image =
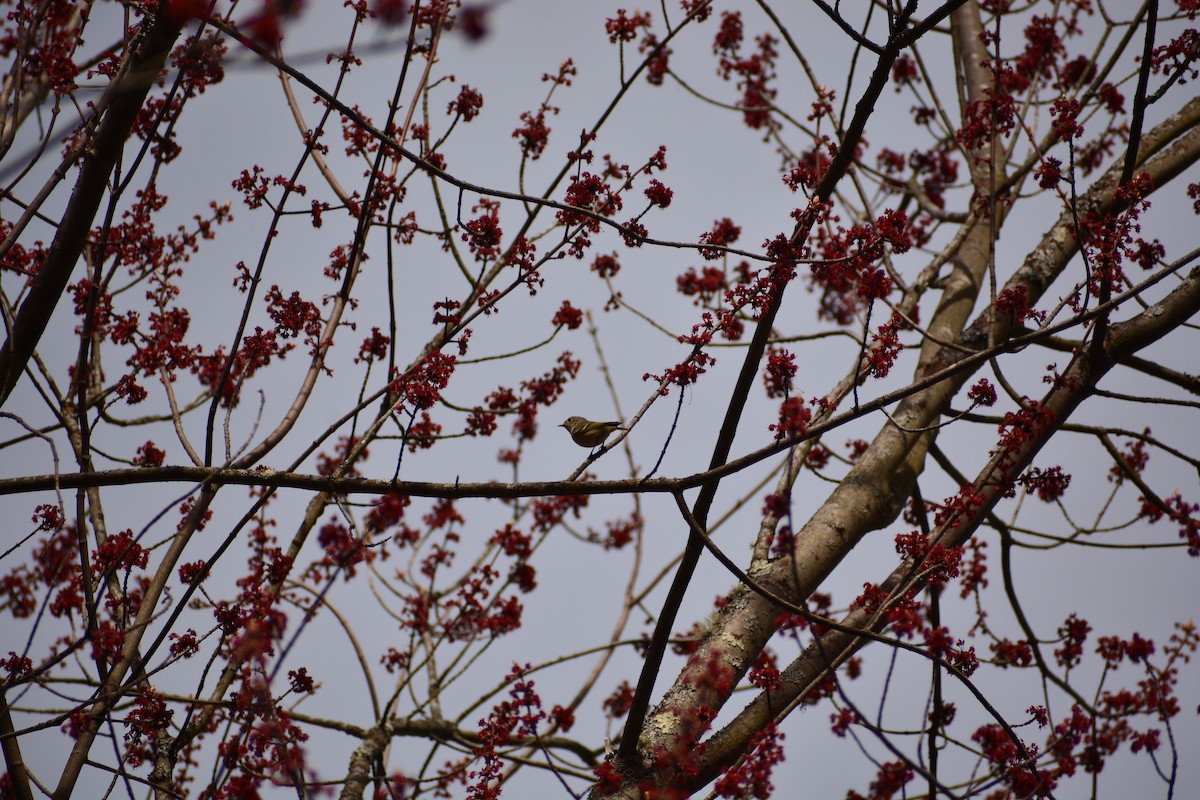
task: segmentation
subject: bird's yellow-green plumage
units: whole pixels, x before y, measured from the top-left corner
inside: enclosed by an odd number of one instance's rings
[[[576,444],[583,447],[593,448],[603,443],[610,434],[617,430],[624,430],[618,422],[607,422],[592,421],[579,416],[572,416],[559,426],[568,431]]]

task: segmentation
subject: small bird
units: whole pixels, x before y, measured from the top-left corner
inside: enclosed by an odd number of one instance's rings
[[[592,421],[579,416],[572,416],[560,425],[569,432],[574,442],[581,447],[594,448],[602,444],[609,435],[617,430],[627,430],[618,422],[602,422]]]

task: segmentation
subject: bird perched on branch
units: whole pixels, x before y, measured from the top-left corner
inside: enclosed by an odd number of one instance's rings
[[[594,421],[578,416],[572,416],[559,426],[567,430],[576,444],[582,447],[594,448],[602,444],[609,435],[618,430],[627,430],[618,422],[604,422]]]

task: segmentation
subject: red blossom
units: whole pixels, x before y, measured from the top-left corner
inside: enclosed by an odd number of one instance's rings
[[[59,506],[51,504],[41,504],[36,507],[35,512],[32,517],[32,521],[37,523],[37,530],[44,532],[59,531],[63,529],[65,525],[62,511]]]
[[[903,53],[893,62],[892,69],[892,81],[897,84],[896,91],[899,92],[902,86],[907,84],[920,82],[920,78],[916,63],[912,56],[907,53]]]
[[[482,800],[499,797],[500,780],[503,760],[500,754],[515,732],[523,736],[537,735],[537,726],[547,715],[532,682],[521,678],[528,665],[523,670],[515,664],[508,677],[510,685],[509,698],[495,705],[489,716],[479,722],[479,744],[473,750],[474,756],[482,761],[482,767],[470,773],[471,782],[467,791],[467,797],[471,800]]]
[[[726,278],[723,271],[714,267],[704,267],[701,273],[697,273],[695,268],[689,267],[686,273],[677,277],[676,282],[677,290],[683,295],[696,297],[696,304],[708,303],[720,292],[724,291],[726,287]]]
[[[497,415],[477,406],[468,414],[465,432],[473,436],[491,436],[497,429]]]
[[[859,721],[857,716],[850,708],[842,708],[837,712],[830,715],[831,727],[831,732],[840,738],[844,738],[851,726]]]
[[[1063,496],[1071,481],[1071,475],[1063,473],[1061,466],[1056,466],[1044,470],[1035,467],[1030,469],[1020,478],[1020,483],[1030,490],[1035,492],[1038,498],[1044,502],[1054,502]]]
[[[765,496],[763,506],[763,514],[778,519],[786,517],[790,509],[790,495],[786,494],[772,493]]]
[[[600,278],[609,278],[614,276],[620,271],[620,265],[617,259],[616,252],[611,254],[601,254],[596,256],[592,262],[591,269],[599,274]]]
[[[771,348],[768,353],[768,361],[764,374],[767,396],[771,398],[787,397],[792,389],[792,383],[797,371],[794,355],[785,349],[779,348]]]
[[[634,695],[634,688],[626,681],[622,681],[613,693],[602,701],[601,706],[609,719],[619,719],[627,713],[631,706]]]
[[[670,204],[673,197],[673,191],[654,178],[653,179],[649,182],[649,186],[645,189],[645,193],[651,204],[663,208],[667,208]]]
[[[1136,475],[1141,475],[1148,465],[1150,455],[1146,448],[1146,442],[1141,439],[1135,439],[1129,443],[1125,451],[1121,454],[1124,465],[1118,464],[1109,469],[1108,480],[1119,485],[1125,480],[1126,475],[1125,466]],[[1150,435],[1150,428],[1144,428],[1144,434]]]
[[[869,791],[871,800],[889,800],[903,791],[903,787],[913,779],[915,772],[903,761],[881,763],[874,780],[870,784]],[[851,792],[847,798],[862,798],[857,792]]]
[[[635,219],[631,219],[622,226],[621,236],[626,246],[633,248],[636,247],[641,247],[648,235],[648,229]]]
[[[487,16],[490,10],[490,6],[485,4],[463,5],[452,25],[447,28],[460,31],[468,42],[477,42],[486,37],[489,31]]]
[[[91,637],[91,651],[93,659],[113,662],[119,656],[125,637],[125,632],[116,628],[110,620],[104,620],[97,627]]]
[[[656,86],[662,85],[669,69],[669,60],[672,52],[671,48],[661,46],[656,35],[648,31],[639,44],[639,52],[649,54],[646,63],[646,77],[647,83]]]
[[[977,591],[988,586],[986,552],[987,542],[973,538],[966,547],[970,555],[962,572],[962,587],[960,591],[960,597],[965,598]]]
[[[968,523],[975,518],[978,508],[985,504],[986,498],[982,495],[971,485],[965,485],[953,496],[947,499],[935,515],[934,522],[939,527],[947,526],[956,527]]]
[[[866,374],[878,378],[883,378],[887,376],[904,346],[900,341],[897,333],[908,325],[898,316],[897,312],[893,312],[893,316],[891,320],[880,327],[876,333],[872,335],[872,344],[866,355]]]
[[[1065,97],[1060,97],[1051,104],[1050,112],[1055,118],[1051,125],[1058,138],[1065,142],[1080,138],[1085,130],[1077,121],[1081,108],[1077,99]]]
[[[379,497],[373,504],[364,521],[366,529],[372,532],[381,532],[399,524],[403,517],[405,509],[411,504],[411,497],[394,492],[387,492]]]
[[[812,416],[811,408],[807,405],[802,397],[796,396],[785,399],[780,405],[778,421],[767,428],[775,433],[775,439],[782,439],[791,436],[800,436],[807,432],[807,428]]]
[[[182,658],[186,659],[196,654],[199,650],[199,639],[195,630],[189,628],[183,635],[173,632],[168,636],[172,641],[170,648],[170,653],[173,658]]]
[[[1001,667],[1029,667],[1034,661],[1033,653],[1029,643],[1024,640],[1012,641],[1001,639],[991,643],[990,647],[993,653],[994,663]]]
[[[635,536],[642,528],[644,521],[640,515],[635,513],[626,519],[605,522],[606,534],[602,539],[594,534],[588,538],[601,541],[604,550],[612,550],[621,549],[633,541]]]
[[[619,774],[616,770],[611,761],[605,761],[593,770],[596,780],[596,786],[600,791],[608,793],[615,793],[620,787],[622,782]]]
[[[125,738],[130,741],[137,741],[143,737],[152,737],[160,731],[166,730],[172,722],[173,712],[167,708],[165,698],[150,685],[142,685],[137,691],[133,707],[126,718],[129,724]]]
[[[708,367],[715,365],[716,360],[702,351],[698,351],[682,362],[675,365],[660,375],[649,373],[643,374],[643,380],[653,380],[663,385],[663,391],[665,395],[668,386],[673,385],[685,387],[696,383],[701,375],[705,374]]]
[[[1157,750],[1160,745],[1160,731],[1156,729],[1152,729],[1136,735],[1131,740],[1131,751],[1136,754],[1144,749],[1148,752],[1153,752]]]
[[[967,397],[973,404],[988,407],[993,406],[997,399],[996,388],[987,380],[982,378],[969,389]]]
[[[325,556],[320,563],[322,567],[334,567],[343,570],[348,579],[356,574],[356,565],[366,560],[369,552],[362,541],[341,524],[330,522],[321,527],[317,537],[318,544],[323,548]]]
[[[289,683],[293,692],[308,694],[315,691],[315,684],[313,679],[308,673],[307,668],[301,668],[297,670],[289,670],[288,675]]]
[[[888,244],[895,253],[902,254],[908,251],[913,245],[911,230],[911,223],[907,215],[902,211],[887,209],[875,222],[875,231],[878,237]]]
[[[132,460],[135,466],[148,467],[161,467],[165,459],[165,454],[162,450],[158,449],[152,441],[148,441],[138,447],[135,456]]]
[[[619,194],[613,191],[601,176],[586,171],[577,177],[573,176],[564,198],[567,204],[578,208],[592,211],[603,216],[609,216],[622,209],[623,203]],[[556,213],[559,223],[567,225],[583,224],[585,228],[594,232],[599,230],[599,223],[591,217],[574,211],[561,210]]]
[[[892,290],[892,280],[882,268],[862,274],[860,278],[858,288],[856,293],[858,297],[867,300],[877,300],[887,296]]]
[[[178,574],[181,581],[187,585],[192,585],[205,574],[206,566],[206,561],[196,561],[183,564],[179,567]]]
[[[1061,169],[1061,161],[1053,157],[1048,157],[1043,160],[1034,174],[1038,181],[1039,186],[1044,189],[1050,190],[1056,188],[1062,178]]]
[[[574,724],[575,720],[574,708],[566,708],[557,704],[550,710],[550,715],[555,725],[564,733],[570,731]]]
[[[390,389],[394,394],[401,395],[417,409],[426,410],[433,406],[440,397],[441,390],[445,388],[454,372],[456,360],[454,356],[435,350],[427,355],[419,364],[393,382]]]
[[[512,137],[518,139],[522,153],[531,160],[538,160],[548,144],[551,129],[546,123],[546,117],[549,109],[541,109],[537,112],[522,112],[520,118],[523,124],[512,132]]]
[[[1053,651],[1060,666],[1069,669],[1079,664],[1083,651],[1083,646],[1091,629],[1091,625],[1085,620],[1079,618],[1072,613],[1057,631],[1063,643]]]
[[[741,47],[743,36],[743,27],[741,13],[737,11],[722,11],[720,25],[714,37],[713,51],[717,53],[734,53]]]
[[[747,753],[740,763],[720,777],[714,787],[716,796],[726,798],[770,798],[776,789],[771,781],[773,770],[784,761],[782,742],[785,737],[776,727],[774,723],[769,723],[762,729],[754,733],[747,746]]]
[[[532,501],[530,509],[533,519],[533,530],[541,532],[547,532],[562,522],[570,513],[577,519],[580,515],[582,510],[588,506],[589,496],[585,495],[571,496],[564,495],[536,499]]]
[[[999,428],[1000,436],[997,451],[1005,455],[1005,464],[1010,461],[1010,457],[1016,454],[1029,443],[1036,441],[1046,435],[1051,425],[1055,422],[1056,416],[1052,410],[1034,401],[1026,399],[1026,406],[1015,412],[1007,412]]]
[[[149,551],[136,542],[132,529],[109,535],[103,544],[93,551],[91,564],[94,572],[103,573],[112,570],[144,569],[148,565]]]
[[[832,149],[833,145],[827,137],[822,137],[820,145],[804,150],[796,162],[784,177],[784,184],[794,192],[799,191],[802,187],[807,191],[814,190],[826,173],[833,161]]]
[[[8,658],[1,660],[0,664],[8,675],[10,680],[22,678],[33,670],[33,665],[32,660],[28,658],[20,656],[11,649],[8,653]]]
[[[296,337],[302,332],[312,340],[319,336],[321,331],[321,322],[319,312],[315,304],[302,299],[298,292],[292,292],[289,298],[284,298],[278,286],[272,286],[264,298],[268,306],[268,313],[276,324],[276,332],[284,339]]]
[[[846,445],[849,450],[847,457],[851,463],[856,463],[867,450],[870,444],[864,440],[858,439],[846,441]]]
[[[1196,79],[1200,72],[1196,67],[1197,55],[1200,50],[1200,32],[1193,27],[1188,27],[1166,44],[1154,48],[1152,59],[1152,70],[1157,73],[1174,73],[1184,76],[1179,83]],[[1194,19],[1197,13],[1196,0],[1183,0],[1179,4],[1181,8],[1187,10],[1189,19]]]
[[[383,334],[378,327],[372,327],[371,335],[364,340],[360,346],[358,355],[355,359],[356,363],[369,363],[386,357],[391,341],[390,337]]]
[[[990,88],[985,88],[981,99],[973,100],[966,109],[964,125],[957,133],[958,142],[969,149],[981,149],[995,137],[1004,138],[1016,127],[1017,110],[1014,98],[1011,94]]]
[[[358,438],[344,437],[339,437],[333,454],[322,452],[317,455],[316,470],[318,474],[327,477],[333,475],[343,464],[345,458],[359,443]],[[351,475],[358,475],[357,468],[352,466],[344,474]],[[369,453],[369,449],[365,449],[359,454],[364,459]]]
[[[767,651],[760,655],[758,660],[748,674],[748,678],[751,684],[761,689],[771,691],[780,689],[780,680],[781,674],[773,658]]]
[[[616,17],[607,19],[605,27],[610,43],[615,44],[633,41],[636,37],[639,29],[648,28],[651,23],[651,17],[649,13],[636,12],[630,17],[624,9],[619,9]]]
[[[716,245],[724,247],[732,246],[738,240],[741,234],[741,227],[735,224],[727,217],[716,221],[711,229],[701,234],[699,240],[702,245]],[[723,251],[713,248],[701,247],[700,252],[701,256],[707,260],[715,260],[721,257]]]

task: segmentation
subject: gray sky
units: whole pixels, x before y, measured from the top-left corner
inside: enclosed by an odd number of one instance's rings
[[[480,89],[486,99],[481,118],[457,130],[445,149],[449,171],[471,183],[516,190],[519,154],[511,134],[521,112],[538,107],[546,88],[537,79],[571,57],[579,70],[573,86],[555,94],[550,148],[524,172],[525,188],[536,195],[558,170],[563,155],[602,114],[620,82],[616,51],[606,40],[603,20],[625,4],[510,0],[494,10],[490,36],[476,45],[447,37],[436,73]],[[662,371],[684,355],[686,348],[629,310],[604,311],[609,291],[589,268],[590,258],[554,263],[537,298],[514,292],[494,320],[480,320],[469,358],[515,351],[546,338],[554,310],[564,298],[593,314],[620,405],[615,406],[599,370],[598,352],[584,329],[561,333],[552,343],[524,356],[464,368],[445,394],[451,402],[473,406],[492,386],[517,384],[546,370],[559,351],[571,350],[584,366],[560,403],[540,415],[541,433],[526,449],[520,480],[551,480],[568,476],[584,455],[554,425],[570,414],[626,420],[654,391],[642,374]],[[661,88],[639,82],[606,123],[593,149],[634,166],[665,144],[669,168],[657,177],[676,192],[670,209],[652,211],[644,221],[654,237],[691,241],[717,218],[731,216],[744,230],[737,246],[756,251],[765,239],[793,228],[788,213],[805,201],[781,184],[778,155],[731,112],[719,111],[669,79]],[[195,341],[226,341],[242,302],[231,286],[236,262],[257,259],[269,215],[246,210],[229,184],[241,169],[257,163],[269,174],[290,171],[303,148],[274,74],[239,55],[225,82],[197,100],[180,133],[185,160],[163,172],[160,184],[182,224],[209,199],[232,201],[236,222],[187,267]],[[1016,552],[1017,585],[1045,640],[1072,610],[1089,617],[1099,635],[1142,633],[1164,643],[1172,622],[1194,613],[1196,564],[1178,549],[1114,551],[1067,547]],[[537,551],[540,590],[526,599],[525,629],[497,643],[477,664],[481,676],[453,689],[443,701],[448,709],[471,700],[514,660],[535,663],[603,642],[615,621],[632,554],[607,554],[557,531]],[[865,792],[871,776],[854,744],[828,734],[829,704],[787,720],[786,762],[774,776],[781,798],[802,786],[810,797],[842,797],[849,788]],[[633,306],[673,333],[686,333],[699,311],[674,291],[676,275],[703,263],[695,251],[653,248],[629,250],[608,230],[598,237],[594,252],[618,251],[623,268],[612,285]],[[306,664],[323,688],[299,709],[368,726],[371,709],[339,628],[325,615],[302,637],[284,669]],[[719,363],[683,401],[678,428],[658,474],[673,477],[697,471],[709,458],[727,394],[741,362],[741,348],[713,348]],[[398,250],[401,363],[433,333],[431,303],[463,294],[465,282],[434,242]],[[332,248],[347,241],[353,230],[345,216],[330,211],[320,232],[293,218],[273,245],[265,282],[302,290],[310,300],[333,290],[321,274]],[[401,477],[428,480],[508,480],[513,476],[492,456],[510,441],[504,420],[497,440],[457,439],[406,457]],[[303,412],[304,433],[269,456],[268,466],[282,467],[348,407],[363,378],[350,346]],[[360,43],[380,45],[354,73],[344,99],[381,123],[404,50],[393,34],[370,26]],[[326,88],[333,84],[322,54],[343,47],[349,18],[339,4],[314,4],[300,23],[288,29],[284,47]],[[783,18],[809,60],[841,97],[851,50],[827,20],[807,7]],[[376,661],[397,628],[359,581],[334,585],[328,601],[352,619],[383,693],[390,682]],[[900,521],[866,539],[824,587],[842,608],[870,581],[881,580],[896,562],[892,538],[907,528]],[[234,442],[274,424],[306,364],[302,349],[271,373],[260,421],[257,394],[249,394],[230,420]],[[647,536],[640,587],[679,553],[687,534],[669,497],[642,497]],[[793,345],[800,368],[795,387],[807,397],[822,395],[841,377],[856,349],[846,337]],[[732,103],[734,90],[716,79],[710,51],[715,19],[673,41],[672,65],[695,88]],[[1192,175],[1158,197],[1144,235],[1163,239],[1172,258],[1195,246],[1195,220],[1180,193]],[[888,692],[884,723],[910,729],[926,698],[926,666],[900,655]],[[386,319],[385,252],[376,237],[353,319],[360,327],[339,335],[354,343]],[[629,457],[641,475],[655,462],[671,425],[677,394],[657,401],[627,441]],[[1050,200],[1009,221],[996,258],[1003,280],[1058,212]],[[984,669],[978,684],[1012,722],[1039,696],[1035,675]],[[886,89],[868,144],[906,150],[920,142],[907,111],[913,101]],[[1102,778],[1101,798],[1162,793],[1148,760],[1121,754]],[[1196,452],[1195,410],[1156,406],[1146,415],[1118,423],[1136,431],[1145,426],[1187,452]],[[616,658],[579,714],[576,736],[599,745],[598,702],[622,679],[635,680],[640,661],[626,651]],[[993,429],[959,424],[940,436],[940,444],[971,477],[995,442]],[[688,629],[735,581],[706,556],[676,630]],[[736,456],[767,444],[776,406],[756,387],[733,449]],[[148,525],[150,513],[179,500],[137,491],[108,506],[111,530]],[[498,503],[466,502],[462,561],[511,513]],[[546,706],[566,702],[594,660],[585,658],[536,674]],[[720,532],[720,544],[744,561],[766,491],[759,490]],[[814,97],[799,67],[781,54],[778,104],[803,121]],[[1180,678],[1181,715],[1173,728],[1181,755],[1200,737],[1194,709],[1199,701],[1194,664]],[[856,702],[875,710],[891,654],[878,647],[865,651],[866,679],[846,685]],[[793,285],[778,327],[788,335],[817,332],[814,296]],[[342,775],[353,740],[333,736],[310,741],[308,756],[325,779]],[[1106,456],[1093,441],[1065,437],[1035,463],[1085,467]],[[1063,505],[1083,525],[1111,487],[1080,472]],[[997,538],[989,532],[991,625],[1012,638],[1020,636],[1003,605]],[[1196,476],[1159,454],[1147,474],[1164,490],[1195,494]],[[833,485],[805,474],[794,492],[793,518],[802,524]],[[722,484],[716,519],[776,465],[769,462]],[[632,512],[631,498],[596,499],[576,532]],[[60,357],[73,351],[71,312],[65,302],[42,352]],[[1023,393],[1040,395],[1048,353],[1007,374]],[[340,180],[361,190],[363,165],[342,158],[335,123],[327,138]],[[1017,524],[1066,530],[1056,510],[1026,499]],[[54,776],[64,739],[51,730],[27,759]],[[884,419],[876,416],[838,430],[827,442],[836,451],[851,438],[870,439]],[[510,795],[553,796],[559,785],[528,769]],[[246,510],[241,490],[227,489],[212,527],[217,532]],[[7,474],[25,473],[29,459],[48,460],[43,446],[3,450]],[[1173,542],[1175,532],[1163,523],[1118,534],[1120,542]],[[293,492],[275,506],[285,542],[306,497]],[[392,747],[390,767],[412,770],[426,749],[401,740]],[[613,451],[591,468],[602,479],[628,476],[626,452]],[[368,477],[391,475],[396,443],[373,446]],[[862,387],[864,400],[904,384],[914,362],[910,357],[888,379]],[[958,487],[933,469],[921,486],[927,500],[940,500]],[[1194,330],[1153,355],[1182,369]],[[970,626],[971,608],[954,599],[943,612],[959,636]],[[1176,797],[1200,791],[1200,773],[1184,758]],[[439,127],[456,89],[447,84],[431,100],[430,115]],[[732,3],[746,12],[747,40],[768,25],[753,3]],[[12,519],[26,520],[35,500],[12,495],[2,500]],[[431,214],[428,185],[417,179],[409,199],[420,215]],[[1171,393],[1114,374],[1114,391]],[[101,430],[99,444],[129,450],[124,428]],[[964,692],[948,689],[965,719],[983,719]],[[154,436],[172,464],[185,461],[166,430]],[[1091,796],[1084,777],[1055,792],[1060,799]],[[302,177],[314,198],[329,199],[329,191],[310,168]],[[1112,420],[1101,400],[1080,409],[1080,420]],[[41,423],[44,416],[27,387],[15,402]],[[929,258],[915,253],[896,262],[910,279]],[[507,201],[500,217],[506,232],[516,229],[521,210]],[[956,777],[969,771],[972,762],[960,752],[945,768]],[[659,679],[660,693],[673,678],[682,660],[669,658]],[[215,534],[184,560],[203,559],[219,540]],[[297,86],[309,126],[320,111]],[[645,607],[657,612],[666,584],[647,596]],[[1070,705],[1052,691],[1052,713],[1064,717]],[[640,184],[621,219],[641,211]],[[440,412],[448,432],[462,426],[460,417]],[[892,758],[872,740],[865,745],[881,761]],[[188,422],[191,436],[202,436],[203,417]],[[928,48],[925,58],[945,60],[945,48]],[[627,635],[647,631],[636,613]],[[160,541],[170,529],[157,525],[147,540]],[[1045,738],[1031,727],[1021,730],[1028,742]],[[1054,286],[1042,306],[1052,305],[1062,292]],[[855,78],[856,89],[866,80],[865,59]],[[743,704],[735,697],[718,724]],[[781,665],[794,650],[778,644]],[[464,197],[464,219],[478,197]],[[1127,486],[1118,502],[1137,501]],[[187,624],[208,625],[206,611]],[[417,501],[412,520],[429,506]],[[98,790],[108,779],[93,773]]]

